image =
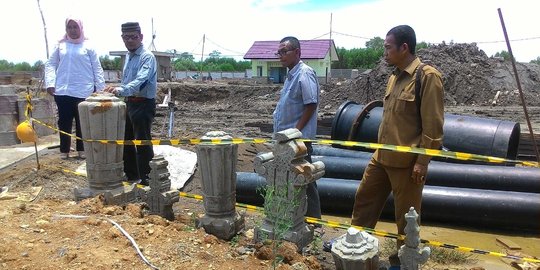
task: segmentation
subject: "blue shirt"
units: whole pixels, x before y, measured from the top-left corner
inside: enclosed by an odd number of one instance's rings
[[[315,71],[301,61],[289,71],[283,87],[280,93],[280,98],[273,114],[273,127],[274,133],[291,128],[295,128],[297,123],[301,117],[304,110],[304,105],[313,104],[317,104],[317,108],[306,125],[301,131],[304,138],[314,139],[316,135],[317,125],[318,105],[319,101],[320,89]]]
[[[135,52],[128,52],[123,70],[123,76],[118,94],[120,96],[132,96],[143,97],[153,99],[156,97],[157,87],[157,66],[155,56],[141,45]]]

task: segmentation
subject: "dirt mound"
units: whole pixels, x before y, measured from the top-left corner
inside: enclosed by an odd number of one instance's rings
[[[282,85],[266,84],[259,84],[247,81],[243,82],[239,81],[215,81],[213,82],[178,82],[162,83],[158,84],[158,102],[162,101],[164,96],[171,90],[173,98],[177,103],[195,102],[210,103],[219,103],[226,104],[226,109],[235,110],[251,109],[254,103],[261,100],[276,101]]]
[[[487,56],[476,44],[442,44],[419,50],[418,55],[422,61],[435,67],[442,73],[445,92],[445,105],[491,105],[498,92],[497,105],[509,106],[521,104],[518,90],[511,62]],[[387,66],[385,61],[381,59],[374,69],[362,73],[358,78],[340,83],[324,85],[323,100],[327,100],[330,106],[335,107],[345,100],[350,100],[360,103],[366,103],[373,100],[382,99],[388,78],[392,68]],[[535,105],[540,103],[540,66],[532,63],[517,63],[517,69],[527,105]]]

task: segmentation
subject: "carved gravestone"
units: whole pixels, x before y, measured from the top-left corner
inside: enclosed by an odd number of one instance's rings
[[[312,241],[313,232],[303,220],[307,210],[306,186],[320,178],[324,175],[324,163],[320,162],[309,163],[304,158],[307,154],[307,149],[304,143],[300,139],[302,135],[298,129],[289,129],[275,134],[276,143],[272,152],[262,153],[256,156],[254,163],[255,171],[266,179],[265,198],[265,218],[262,225],[256,229],[255,240],[262,241],[269,239],[282,239],[296,244],[300,250]]]
[[[170,190],[170,181],[169,177],[170,175],[167,168],[168,162],[161,156],[156,156],[150,163],[151,170],[149,177],[150,190],[146,192],[145,200],[151,214],[159,215],[169,220],[174,220],[174,214],[172,208],[172,204],[179,201],[179,192],[177,191]]]
[[[419,234],[420,228],[417,223],[418,215],[414,208],[415,207],[411,207],[408,213],[405,214],[407,224],[404,230],[406,234],[405,241],[405,245],[402,245],[398,252],[398,254],[401,264],[401,269],[414,270],[419,269],[419,265],[426,263],[430,255],[431,251],[429,247],[419,248],[420,240]]]

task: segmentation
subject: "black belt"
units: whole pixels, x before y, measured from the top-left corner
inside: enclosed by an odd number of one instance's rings
[[[150,99],[143,97],[129,96],[131,97],[127,97],[127,101],[132,102],[143,102]]]

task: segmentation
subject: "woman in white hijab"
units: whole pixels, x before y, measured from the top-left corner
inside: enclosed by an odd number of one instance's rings
[[[81,131],[78,110],[78,104],[83,101],[95,91],[99,91],[105,88],[105,83],[102,68],[98,56],[95,51],[90,45],[84,34],[83,26],[81,20],[69,17],[65,21],[66,32],[64,36],[59,42],[45,65],[45,86],[48,93],[53,95],[58,108],[58,126],[60,130],[72,134],[72,123],[74,118],[76,123],[76,136],[81,137]],[[69,158],[71,147],[71,137],[64,134],[60,134],[60,146],[61,158],[65,159]],[[82,141],[76,140],[76,148],[79,158],[84,158],[84,147]]]

